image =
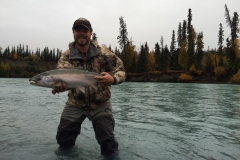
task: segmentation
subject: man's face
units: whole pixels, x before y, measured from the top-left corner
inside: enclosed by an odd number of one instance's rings
[[[76,42],[76,44],[82,47],[83,47],[89,44],[90,42],[91,37],[92,33],[92,32],[83,26],[79,26],[81,27],[76,27],[78,28],[74,29],[73,33],[75,42]]]

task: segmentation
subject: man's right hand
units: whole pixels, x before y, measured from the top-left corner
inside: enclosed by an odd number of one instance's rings
[[[66,84],[62,83],[61,82],[60,86],[54,86],[56,87],[52,90],[52,94],[56,95],[54,94],[58,93],[63,92],[67,90],[67,88]]]

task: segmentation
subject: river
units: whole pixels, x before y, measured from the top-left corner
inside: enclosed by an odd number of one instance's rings
[[[115,135],[119,143],[119,154],[113,159],[122,160],[236,160],[240,159],[240,85],[220,84],[201,84],[179,83],[141,83],[125,82],[122,84],[111,87],[112,95],[113,112],[116,123],[115,130]],[[67,92],[55,95],[50,94],[52,89],[33,86],[29,84],[28,79],[0,78],[0,160],[89,160],[102,160],[106,159],[100,153],[100,149],[95,137],[91,122],[87,119],[83,122],[81,133],[77,139],[75,147],[69,150],[59,150],[55,137],[62,110],[67,99]]]

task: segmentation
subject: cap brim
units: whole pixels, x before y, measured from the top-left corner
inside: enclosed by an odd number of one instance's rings
[[[80,25],[76,25],[71,29],[75,29],[82,26],[88,29],[89,30],[91,30],[89,27],[83,24],[78,24]]]

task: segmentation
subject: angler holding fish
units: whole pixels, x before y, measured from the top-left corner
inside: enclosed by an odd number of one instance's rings
[[[126,77],[123,64],[120,58],[113,53],[105,46],[99,46],[96,41],[91,40],[92,30],[91,24],[86,18],[79,18],[74,23],[72,28],[74,40],[75,41],[69,44],[69,49],[62,54],[58,62],[57,69],[45,72],[31,78],[31,84],[39,86],[53,88],[52,93],[55,94],[69,90],[68,99],[62,113],[56,136],[57,141],[61,148],[74,147],[77,136],[81,133],[81,125],[86,117],[92,122],[96,138],[100,146],[101,152],[104,155],[110,155],[118,151],[118,143],[114,135],[114,128],[115,122],[112,113],[112,106],[110,100],[111,94],[109,86],[112,85],[116,85],[122,83]]]

